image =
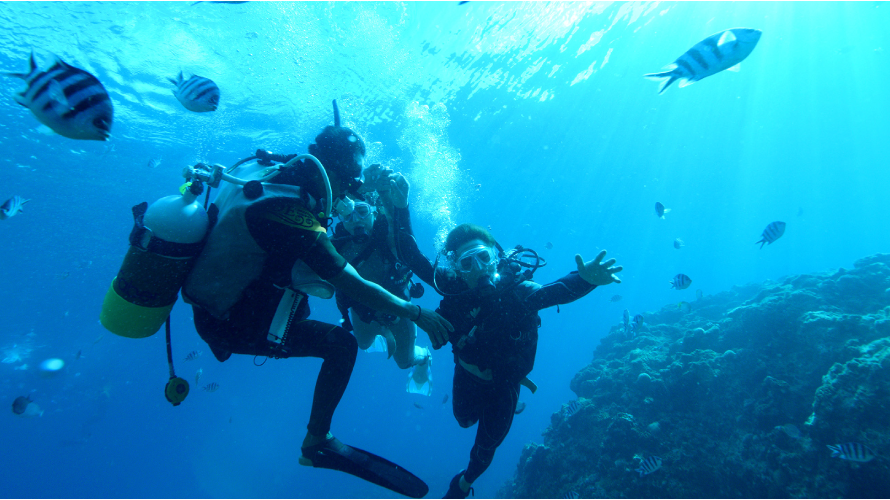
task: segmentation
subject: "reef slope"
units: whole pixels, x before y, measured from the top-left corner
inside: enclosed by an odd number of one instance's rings
[[[620,326],[613,327],[594,352],[594,360],[571,380],[571,388],[579,397],[580,409],[571,415],[566,410],[554,413],[542,444],[525,445],[514,479],[501,489],[501,496],[519,498],[562,498],[575,492],[582,498],[831,498],[890,498],[890,273],[890,254],[879,254],[856,261],[852,270],[840,269],[833,273],[791,276],[779,282],[748,285],[694,301],[687,313],[672,304],[645,316],[645,325],[636,336],[626,335]],[[867,445],[878,457],[864,464],[833,458],[827,446],[852,442]],[[663,460],[662,468],[646,476],[635,472],[642,459],[655,455]]]

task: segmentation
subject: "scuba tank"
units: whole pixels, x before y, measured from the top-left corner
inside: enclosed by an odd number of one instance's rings
[[[164,197],[149,206],[145,202],[133,208],[135,223],[129,238],[130,246],[119,271],[108,290],[104,299],[100,316],[100,323],[112,333],[129,338],[146,338],[157,332],[164,323],[178,297],[178,293],[201,250],[210,225],[208,214],[196,198],[204,191],[201,182],[188,182],[181,189],[181,194]]]

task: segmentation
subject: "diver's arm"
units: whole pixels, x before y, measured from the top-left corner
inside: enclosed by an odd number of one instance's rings
[[[567,275],[555,281],[539,287],[532,292],[525,300],[525,302],[531,310],[540,310],[557,305],[566,304],[577,300],[591,292],[596,286],[585,281],[575,270]]]
[[[420,279],[432,286],[434,270],[431,262],[420,251],[412,231],[410,220],[410,214],[407,206],[403,208],[394,208],[393,219],[397,258],[406,264],[410,270],[414,272]]]
[[[375,310],[411,320],[420,328],[428,334],[433,345],[443,345],[448,340],[448,332],[453,330],[451,324],[434,311],[422,308],[396,297],[378,285],[361,278],[352,266],[347,264],[340,273],[326,279],[334,286],[354,299]]]

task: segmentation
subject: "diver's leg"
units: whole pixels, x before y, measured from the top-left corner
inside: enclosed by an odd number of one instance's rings
[[[396,343],[396,349],[393,357],[400,369],[406,369],[418,364],[425,362],[425,355],[428,351],[416,348],[416,327],[414,323],[406,319],[401,319],[390,327]]]
[[[355,363],[357,352],[357,344],[355,338],[347,331],[341,327],[313,320],[306,320],[295,324],[287,339],[285,349],[288,357],[315,357],[322,358],[323,362],[316,382],[309,422],[307,440],[318,442],[323,441],[329,432],[333,414],[348,384]]]
[[[470,463],[462,480],[471,485],[491,464],[496,450],[506,437],[512,424],[519,393],[519,384],[496,384],[487,388],[485,399],[486,403],[482,409],[477,430],[475,443],[470,454]]]
[[[455,418],[461,427],[467,428],[479,421],[480,415],[480,410],[484,402],[483,396],[480,392],[480,384],[475,380],[475,376],[471,374],[460,365],[456,363],[453,379],[452,399],[453,413]]]

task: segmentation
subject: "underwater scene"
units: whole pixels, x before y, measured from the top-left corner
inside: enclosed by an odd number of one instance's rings
[[[882,2],[4,2],[0,3],[0,170],[0,257],[4,287],[0,291],[0,393],[8,405],[0,431],[3,496],[15,498],[888,498],[890,489],[890,237],[887,224],[890,51],[890,4]],[[157,212],[164,199],[199,219],[197,232]]]

